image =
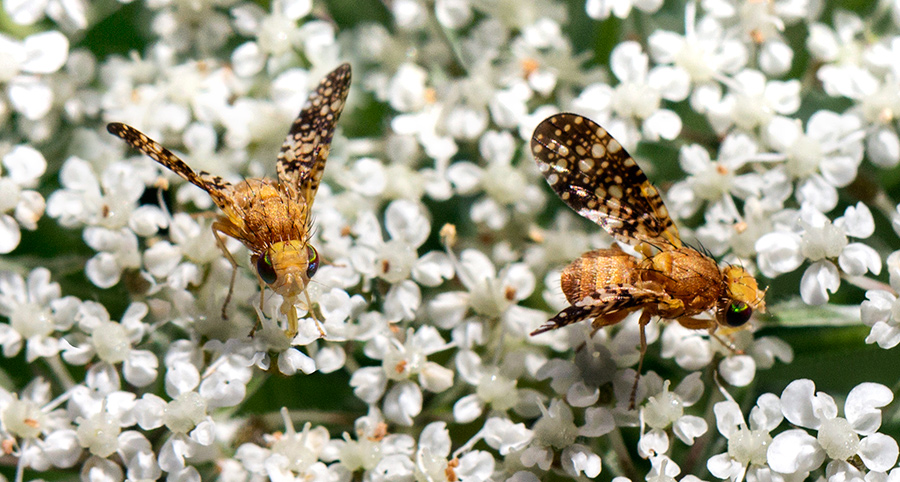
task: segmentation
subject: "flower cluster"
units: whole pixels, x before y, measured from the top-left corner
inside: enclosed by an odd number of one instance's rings
[[[900,8],[893,4],[847,10],[806,0],[732,1],[587,0],[577,9],[561,0],[356,2],[358,9],[313,0],[104,2],[4,0],[0,36],[0,310],[0,448],[8,479],[97,480],[531,481],[600,478],[623,480],[891,480],[900,476],[892,390],[874,382],[896,374],[878,366],[835,381],[831,368],[859,362],[828,347],[851,345],[873,358],[900,343],[900,251],[890,252],[900,231],[894,172],[900,164]],[[714,310],[690,319],[642,322],[640,310],[531,336],[532,332],[570,304],[561,291],[561,269],[583,253],[615,243],[599,226],[583,221],[548,189],[528,149],[536,125],[558,112],[575,112],[599,123],[631,153],[662,194],[683,240],[723,266],[740,265],[764,286],[768,313],[755,315],[748,329],[711,329]],[[352,85],[332,142],[314,152],[327,160],[306,236],[321,263],[294,307],[266,286],[245,246],[222,230],[210,195],[105,131],[107,122],[131,124],[178,155],[191,168],[235,185],[247,178],[274,178],[279,144],[319,80],[343,61],[352,64]],[[840,343],[828,343],[828,325],[843,325]],[[300,332],[288,339],[283,328],[297,315]]]

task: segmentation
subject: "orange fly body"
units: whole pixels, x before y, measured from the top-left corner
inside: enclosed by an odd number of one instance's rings
[[[265,178],[247,179],[233,185],[220,177],[203,171],[197,173],[176,155],[133,127],[120,123],[108,123],[108,131],[208,193],[222,212],[211,226],[218,245],[234,268],[222,313],[226,319],[226,309],[233,292],[237,263],[225,245],[222,233],[240,241],[249,249],[261,287],[265,284],[285,299],[280,309],[288,318],[287,336],[292,339],[299,331],[295,305],[303,294],[311,305],[306,289],[319,264],[318,252],[309,242],[312,225],[310,214],[315,195],[321,180],[338,119],[344,107],[351,80],[350,64],[342,64],[322,79],[293,123],[277,158],[277,180]],[[320,334],[325,334],[319,325]]]
[[[625,252],[618,245],[585,253],[565,268],[561,276],[561,287],[570,305],[533,332],[535,335],[584,320],[592,320],[594,329],[618,323],[631,313],[641,309],[640,325],[641,359],[638,368],[638,377],[647,347],[644,327],[655,316],[661,319],[673,319],[687,328],[708,330],[713,334],[719,326],[731,329],[745,326],[754,311],[765,311],[764,293],[753,276],[740,266],[721,266],[706,254],[683,244],[658,191],[648,180],[636,162],[606,130],[591,120],[576,114],[562,113],[547,118],[537,126],[532,137],[531,150],[541,172],[551,187],[566,204],[582,216],[598,224],[617,240],[633,246],[644,256],[639,258]],[[714,319],[695,317],[710,310],[714,312]],[[637,380],[631,393],[633,407]]]

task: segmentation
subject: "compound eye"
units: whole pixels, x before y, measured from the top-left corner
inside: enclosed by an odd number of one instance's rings
[[[270,285],[277,280],[277,274],[273,266],[269,253],[266,253],[257,259],[257,272],[260,277],[265,283]]]
[[[746,303],[742,301],[735,301],[730,304],[727,309],[725,315],[725,321],[728,326],[735,327],[741,326],[748,322],[752,314],[752,308]]]
[[[311,279],[316,272],[319,266],[319,258],[316,250],[312,245],[307,245],[308,258],[307,277]]]

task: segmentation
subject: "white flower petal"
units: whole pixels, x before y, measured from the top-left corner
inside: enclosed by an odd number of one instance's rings
[[[777,77],[787,72],[791,65],[793,58],[793,49],[783,42],[770,40],[764,43],[762,48],[759,53],[760,68],[772,77]]]
[[[611,411],[603,407],[589,407],[585,409],[585,425],[579,428],[579,435],[586,437],[600,437],[614,430],[616,426],[614,417]]]
[[[898,457],[898,444],[892,437],[879,433],[873,433],[860,441],[859,450],[858,454],[868,468],[873,471],[882,472],[886,472],[892,468],[896,464]]]
[[[728,453],[723,453],[714,456],[709,459],[707,463],[707,468],[713,476],[722,479],[741,480],[746,468],[737,461],[731,458]]]
[[[243,77],[250,77],[260,72],[265,64],[266,56],[261,51],[257,42],[246,42],[235,49],[232,55],[232,68],[237,75]]]
[[[5,174],[17,184],[24,187],[34,187],[34,183],[43,175],[47,167],[47,163],[44,157],[39,151],[28,145],[17,145],[13,149],[3,156],[2,163],[6,170]]]
[[[813,402],[813,398],[815,394],[815,385],[811,380],[805,379],[792,381],[783,391],[781,397],[782,408],[785,418],[792,424],[815,429],[820,425],[820,421],[814,410]]]
[[[85,273],[89,280],[95,285],[100,288],[109,288],[115,285],[119,282],[121,275],[121,268],[113,254],[106,252],[101,252],[88,260],[85,266]]]
[[[21,233],[19,225],[13,217],[5,214],[0,214],[0,254],[4,254],[12,252],[19,244],[21,240]]]
[[[583,471],[585,476],[592,479],[596,477],[600,474],[602,465],[601,458],[585,446],[578,444],[574,444],[563,449],[561,456],[561,464],[564,472],[573,477],[579,477]]]
[[[47,83],[37,77],[33,77],[20,75],[10,81],[8,87],[8,93],[9,99],[14,109],[30,120],[34,121],[42,119],[51,109],[53,102],[53,91]]]
[[[801,280],[800,287],[801,297],[806,304],[813,305],[821,305],[827,303],[829,298],[828,292],[835,293],[840,286],[840,277],[837,268],[832,262],[825,260],[820,260],[808,267]]]
[[[483,412],[484,405],[476,394],[469,394],[457,400],[453,407],[453,415],[454,419],[457,423],[464,424],[471,422],[480,417]]]
[[[412,426],[414,417],[421,413],[423,397],[421,390],[417,384],[410,382],[400,382],[389,390],[384,399],[383,411],[386,419],[404,426]]]
[[[771,443],[767,451],[767,462],[772,469],[783,474],[812,471],[820,466],[824,460],[825,453],[818,444],[816,439],[803,430],[799,429],[793,429],[778,434]]]
[[[855,386],[847,396],[844,407],[845,416],[855,431],[863,435],[867,435],[875,433],[881,425],[881,408],[891,403],[893,399],[893,394],[889,388],[880,384],[867,382]]]
[[[719,371],[723,379],[731,385],[738,387],[743,387],[749,385],[752,381],[756,372],[756,364],[754,359],[747,355],[738,355],[728,357],[722,360],[719,365]]]
[[[801,237],[795,233],[772,232],[764,235],[757,240],[755,248],[758,254],[758,264],[761,272],[768,277],[774,278],[781,274],[793,271],[801,265],[804,259],[801,253]]]
[[[43,17],[49,0],[4,0],[3,7],[11,19],[16,23],[22,25],[32,25]]]
[[[880,274],[881,268],[881,257],[875,249],[863,243],[850,243],[842,251],[838,259],[838,264],[845,273],[851,276],[861,276],[870,271],[876,275]]]
[[[673,432],[681,441],[688,445],[692,445],[695,438],[699,437],[706,433],[708,429],[707,423],[703,418],[691,415],[685,415],[676,421],[673,425]]]
[[[291,348],[281,353],[278,358],[278,367],[280,372],[287,376],[294,375],[298,370],[306,374],[314,373],[317,369],[315,361],[307,355],[294,348]]]
[[[58,71],[65,63],[68,56],[69,43],[67,38],[61,33],[54,30],[28,36],[22,43],[27,57],[21,66],[23,71],[38,74],[48,74]]]

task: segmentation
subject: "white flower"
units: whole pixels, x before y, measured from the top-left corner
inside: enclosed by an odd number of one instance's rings
[[[65,333],[74,323],[79,301],[73,297],[61,298],[61,289],[58,283],[50,281],[50,271],[45,268],[37,268],[29,274],[27,281],[17,274],[9,272],[0,272],[0,315],[9,319],[9,324],[0,324],[0,344],[3,348],[3,357],[17,356],[25,341],[26,345],[26,360],[31,362],[40,357],[56,355],[61,349],[59,340],[53,336],[54,332]]]
[[[866,292],[866,301],[862,302],[860,309],[861,321],[872,328],[866,339],[866,343],[877,343],[881,348],[888,349],[900,344],[900,301],[895,293],[900,289],[900,251],[895,251],[888,256],[886,263],[889,269],[890,277],[890,286],[894,292],[886,290],[870,290]]]
[[[860,276],[867,272],[880,273],[881,267],[880,255],[871,247],[861,242],[849,243],[848,236],[865,239],[874,233],[874,220],[867,206],[860,202],[847,208],[844,214],[833,222],[810,205],[804,205],[794,217],[794,231],[776,231],[761,237],[756,244],[760,269],[769,277],[795,270],[805,258],[814,262],[805,270],[799,290],[803,299],[808,304],[822,304],[828,301],[828,292],[836,292],[840,285],[839,269],[850,276]]]
[[[292,480],[297,477],[307,477],[312,478],[326,474],[328,470],[319,459],[329,442],[329,432],[323,427],[319,426],[314,428],[307,422],[301,432],[296,432],[289,414],[286,408],[282,408],[281,413],[285,426],[285,433],[277,435],[263,435],[269,445],[265,448],[252,444],[245,444],[238,448],[237,459],[243,461],[245,469],[260,476],[266,475],[273,480]]]
[[[807,124],[806,133],[802,132],[800,123],[781,116],[773,118],[768,125],[765,137],[769,145],[784,156],[786,170],[790,177],[800,180],[795,193],[800,204],[809,203],[822,212],[829,212],[836,206],[838,197],[836,189],[850,184],[856,177],[858,167],[862,161],[863,149],[862,141],[864,136],[859,119],[851,115],[840,115],[829,111],[821,110],[812,115]]]
[[[73,156],[66,160],[60,172],[60,181],[64,188],[54,192],[48,199],[47,214],[57,219],[64,227],[75,227],[81,225],[96,226],[108,229],[116,229],[128,226],[143,227],[148,229],[137,229],[143,236],[154,234],[164,218],[159,215],[159,208],[149,208],[137,209],[137,203],[146,186],[152,184],[157,177],[158,167],[148,159],[139,164],[122,162],[112,163],[104,169],[98,178],[92,165],[86,161]]]
[[[23,25],[32,25],[41,20],[47,15],[67,31],[85,29],[87,25],[87,18],[86,14],[87,6],[83,0],[68,2],[53,0],[39,0],[35,1],[21,0],[4,1],[4,10],[15,23]]]
[[[453,410],[454,420],[458,423],[469,423],[481,416],[486,406],[490,405],[492,410],[503,412],[509,410],[517,404],[519,395],[517,388],[517,380],[503,375],[498,370],[483,366],[481,360],[475,352],[465,351],[457,354],[457,361],[458,371],[465,380],[476,387],[475,393],[461,397],[454,403]]]
[[[469,451],[461,456],[457,455],[450,457],[452,442],[445,422],[433,422],[424,427],[420,435],[414,456],[416,477],[422,480],[432,480],[457,479],[462,481],[469,480],[490,480],[496,463],[492,455],[484,451]],[[459,460],[447,460],[457,456]]]
[[[53,86],[48,75],[58,71],[65,63],[69,53],[69,40],[61,33],[54,30],[30,35],[20,42],[5,35],[0,35],[0,56],[3,60],[3,72],[0,76],[0,84],[4,85],[9,104],[25,118],[31,121],[41,120],[48,114],[53,106],[54,98]]]
[[[673,185],[668,196],[671,200],[669,209],[676,217],[685,218],[692,216],[704,201],[713,204],[707,208],[709,212],[725,211],[735,222],[740,218],[731,195],[743,199],[752,196],[759,197],[764,182],[758,174],[752,173],[739,175],[738,171],[746,164],[764,158],[759,153],[759,146],[751,137],[741,133],[731,133],[722,141],[718,159],[714,161],[703,147],[695,144],[682,147],[679,153],[679,162],[683,170],[688,174],[688,178]]]
[[[735,35],[757,45],[755,49],[758,53],[757,62],[768,75],[775,76],[783,75],[790,68],[793,58],[793,52],[781,35],[786,26],[797,22],[806,18],[812,9],[811,3],[806,0],[778,0],[766,5],[756,4],[746,4],[733,0],[703,0],[702,7],[713,16],[737,24]]]
[[[452,275],[450,262],[446,255],[434,251],[419,258],[417,250],[428,238],[431,228],[430,223],[421,204],[403,199],[391,202],[386,209],[384,226],[391,239],[385,242],[381,233],[381,226],[372,212],[361,213],[353,230],[358,239],[357,246],[350,249],[349,256],[354,268],[361,274],[369,278],[379,277],[392,284],[398,285],[412,275],[417,281],[421,281],[428,286],[435,286]]]
[[[257,74],[268,64],[271,66],[287,64],[294,54],[293,48],[303,48],[305,54],[313,61],[329,61],[323,54],[334,42],[334,31],[319,22],[311,22],[298,29],[297,22],[311,11],[311,4],[310,0],[285,0],[273,3],[271,12],[266,12],[256,5],[241,5],[233,10],[237,21],[235,26],[240,34],[255,37],[255,40],[244,43],[235,50],[232,56],[236,73],[241,76],[248,77]],[[309,30],[325,27],[325,38],[318,37]]]
[[[689,79],[686,73],[669,66],[659,66],[650,68],[648,56],[637,42],[626,41],[617,45],[610,56],[610,68],[620,83],[614,88],[605,84],[597,84],[588,87],[573,103],[577,111],[584,111],[603,125],[626,147],[632,146],[640,136],[647,140],[674,139],[680,133],[682,126],[681,118],[673,111],[662,108],[662,100],[681,101],[687,97],[689,89]],[[619,125],[609,119],[614,118],[623,124]]]
[[[498,273],[490,259],[478,250],[468,249],[461,253],[458,260],[454,259],[457,275],[467,291],[463,292],[445,292],[429,304],[429,310],[435,317],[435,322],[439,327],[447,329],[452,328],[462,321],[469,307],[479,315],[488,318],[501,318],[518,332],[524,334],[534,329],[529,323],[536,321],[531,311],[514,304],[530,296],[534,289],[536,281],[529,267],[522,263],[514,263],[504,268]]]
[[[39,377],[32,380],[17,394],[0,389],[0,427],[4,436],[15,439],[18,448],[14,454],[19,455],[18,465],[19,469],[30,468],[41,471],[47,470],[52,466],[63,468],[72,467],[77,463],[83,453],[64,410],[57,408],[57,403],[51,400],[52,393],[50,383]]]
[[[700,112],[705,112],[710,96],[717,96],[718,86],[712,83],[724,75],[736,73],[747,64],[748,54],[746,46],[730,34],[717,19],[708,15],[696,22],[696,6],[694,2],[688,2],[685,9],[685,32],[683,36],[674,32],[656,29],[648,38],[649,50],[655,61],[660,64],[671,64],[686,75],[694,85],[695,89],[691,98],[691,105]]]
[[[84,230],[83,236],[87,245],[99,252],[95,256],[88,260],[85,266],[85,274],[94,285],[101,288],[109,288],[119,283],[123,271],[127,269],[140,268],[141,254],[138,248],[138,241],[133,231],[124,228],[117,230],[111,230],[103,228],[92,227]]]
[[[401,343],[396,338],[379,335],[367,343],[365,351],[370,358],[382,360],[382,366],[365,368],[355,371],[349,384],[354,387],[354,393],[368,403],[375,403],[384,395],[384,412],[387,418],[397,423],[411,426],[414,418],[420,411],[423,396],[421,390],[425,389],[433,392],[441,392],[453,385],[454,372],[435,362],[427,360],[427,356],[449,348],[434,327],[424,326],[417,331],[410,329],[407,334],[405,343]],[[388,380],[392,380],[396,383],[385,393]]]
[[[42,154],[30,146],[22,144],[16,146],[3,156],[0,166],[0,254],[10,253],[18,246],[21,239],[21,228],[36,230],[37,222],[44,213],[45,205],[44,199],[38,192],[28,188],[35,187],[39,179],[45,172],[47,163]]]
[[[148,307],[143,303],[132,303],[125,312],[120,322],[112,322],[104,306],[92,301],[87,301],[82,303],[75,318],[86,336],[80,337],[70,337],[68,347],[63,356],[71,364],[87,364],[95,356],[101,361],[92,367],[100,369],[122,363],[122,369],[126,380],[133,385],[140,387],[153,383],[157,376],[158,360],[151,351],[134,349],[132,345],[138,343],[149,330],[142,320],[148,314]]]
[[[668,436],[665,430],[671,426],[675,435],[685,444],[692,445],[695,438],[706,433],[707,427],[705,420],[697,416],[684,414],[684,408],[689,407],[698,402],[704,390],[699,371],[686,376],[673,391],[669,391],[670,381],[663,381],[654,373],[650,372],[642,377],[645,391],[652,394],[641,404],[640,413],[642,424],[642,434],[638,446],[639,454],[645,458],[667,452],[669,445]],[[643,432],[643,425],[650,427],[649,431]]]
[[[867,156],[874,164],[886,168],[896,166],[900,158],[900,143],[894,125],[900,99],[896,86],[898,67],[896,59],[900,44],[895,38],[886,44],[876,43],[861,52],[854,48],[854,42],[841,43],[843,55],[836,58],[836,62],[822,66],[817,73],[818,78],[822,81],[825,92],[832,96],[842,96],[853,100],[856,104],[849,112],[857,116],[863,121],[866,137]],[[854,35],[854,21],[845,19],[845,25],[838,26],[844,31],[841,35]]]
[[[645,13],[651,14],[656,12],[664,3],[660,0],[588,0],[585,7],[588,16],[597,20],[603,20],[609,17],[611,13],[619,18],[625,18],[629,16],[633,7],[638,9]]]
[[[886,472],[896,464],[898,456],[898,443],[888,436],[877,432],[881,424],[881,408],[892,402],[894,396],[887,387],[874,383],[863,383],[853,388],[848,395],[844,407],[844,417],[838,416],[838,407],[833,398],[823,392],[815,392],[815,386],[811,380],[796,380],[787,386],[781,396],[782,411],[786,420],[796,426],[816,431],[816,437],[812,436],[802,429],[789,430],[776,436],[769,447],[767,454],[769,466],[776,471],[787,474],[808,472],[819,467],[826,457],[834,461],[828,465],[841,462],[858,455],[867,469],[877,472]]]
[[[523,171],[522,165],[512,165],[516,144],[512,136],[507,132],[488,131],[482,135],[479,144],[479,149],[487,164],[484,168],[467,161],[456,162],[448,167],[447,176],[458,194],[472,194],[481,190],[487,195],[474,202],[470,213],[473,221],[484,224],[492,230],[500,230],[508,224],[512,216],[532,213],[543,207],[544,197],[541,190],[535,185]]]
[[[586,446],[574,443],[577,436],[587,434],[583,429],[579,429],[575,424],[572,410],[563,400],[553,399],[548,407],[540,406],[542,416],[532,426],[533,439],[530,445],[521,452],[521,462],[527,467],[535,465],[544,470],[548,470],[554,459],[554,450],[560,450],[563,458],[571,461],[563,464],[563,468],[568,475],[576,477],[584,470],[589,477],[595,477],[600,472],[600,457]],[[593,425],[591,419],[587,422]],[[592,413],[589,418],[594,418]]]
[[[735,482],[743,480],[746,474],[749,478],[760,477],[755,473],[767,469],[766,450],[773,440],[769,432],[778,427],[783,419],[781,404],[778,396],[768,393],[760,396],[756,405],[750,410],[749,424],[745,421],[739,405],[730,397],[725,401],[716,403],[714,407],[718,431],[728,439],[727,452],[711,457],[707,463],[707,467],[713,475],[721,479],[730,479]]]
[[[800,106],[800,83],[796,80],[780,81],[768,80],[762,72],[746,69],[735,75],[729,83],[729,91],[718,103],[710,105],[708,116],[713,128],[722,135],[734,126],[746,131],[751,131],[758,127],[765,127],[775,115],[792,115]]]

